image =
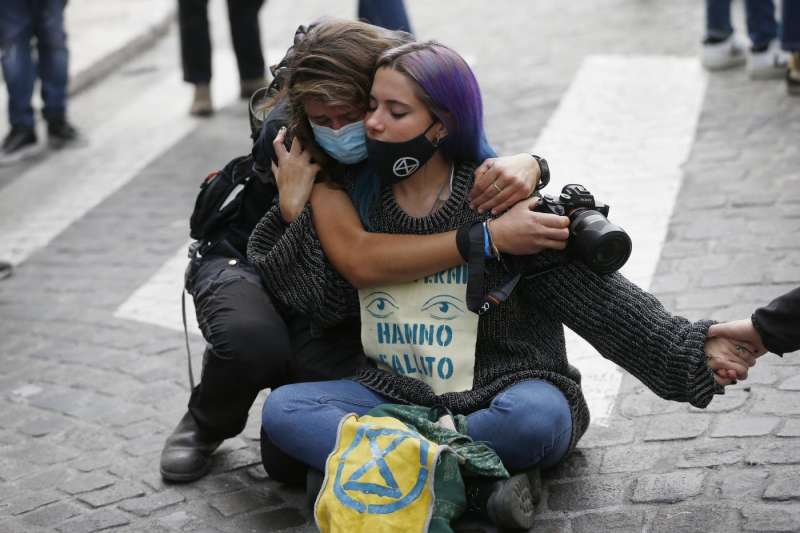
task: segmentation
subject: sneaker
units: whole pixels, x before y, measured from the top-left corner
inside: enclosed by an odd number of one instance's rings
[[[787,91],[789,95],[800,96],[800,52],[793,52],[790,56],[788,69],[786,71],[786,75]]]
[[[60,149],[70,144],[73,144],[77,142],[79,138],[79,134],[75,127],[70,124],[65,118],[60,120],[51,120],[48,124],[48,144],[53,149]]]
[[[765,50],[759,52],[751,51],[748,57],[747,66],[748,74],[751,79],[779,79],[783,77],[788,66],[788,61],[789,55],[785,52],[781,50],[778,40],[772,40]]]
[[[34,129],[20,126],[13,126],[11,130],[4,139],[2,145],[2,162],[8,162],[17,161],[32,153],[37,148],[37,137]]]
[[[712,71],[728,69],[742,65],[746,63],[745,46],[733,33],[728,38],[719,42],[713,42],[708,39],[704,41],[702,49],[701,58],[702,65],[707,69]]]
[[[193,101],[190,108],[190,114],[194,116],[203,117],[207,117],[213,114],[213,108],[211,99],[210,88],[209,84],[196,84],[194,94]]]
[[[499,480],[467,480],[467,499],[468,509],[487,518],[494,524],[502,528],[529,529],[533,526],[535,507],[541,498],[541,489],[540,470],[535,467],[528,471],[514,475],[507,479]]]

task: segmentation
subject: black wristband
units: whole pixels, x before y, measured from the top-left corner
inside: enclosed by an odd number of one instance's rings
[[[470,229],[476,224],[480,224],[480,222],[476,222],[474,223],[468,223],[458,228],[456,234],[456,244],[459,252],[465,262],[469,262],[470,240],[470,235],[469,237]]]
[[[539,181],[537,185],[534,190],[537,191],[542,189],[547,186],[550,180],[550,172],[549,167],[547,161],[543,158],[534,154],[529,154],[536,160],[539,165],[540,169],[540,174]]]

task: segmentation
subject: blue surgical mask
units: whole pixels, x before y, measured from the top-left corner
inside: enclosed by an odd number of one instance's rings
[[[344,164],[353,164],[362,161],[367,158],[366,138],[363,120],[348,124],[337,130],[310,122],[316,142],[331,157]]]

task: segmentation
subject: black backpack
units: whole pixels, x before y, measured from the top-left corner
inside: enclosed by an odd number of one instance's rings
[[[253,168],[253,159],[251,155],[237,157],[229,162],[224,168],[208,175],[201,184],[190,219],[190,237],[199,241],[214,240],[219,233],[236,217],[242,208],[243,198],[243,191],[249,182],[255,175]]]

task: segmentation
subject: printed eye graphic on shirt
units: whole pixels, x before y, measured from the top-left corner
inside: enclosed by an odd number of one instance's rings
[[[421,310],[427,313],[432,319],[448,321],[463,315],[465,307],[463,300],[448,294],[441,294],[433,297],[428,300],[422,305]]]
[[[379,291],[368,294],[365,300],[365,310],[371,315],[376,318],[383,319],[390,316],[399,309],[393,297],[385,292]]]
[[[470,390],[473,385],[479,317],[466,307],[466,292],[468,277],[467,265],[460,265],[408,283],[382,286],[359,290],[362,346],[366,355],[380,370],[422,381],[437,394]]]

